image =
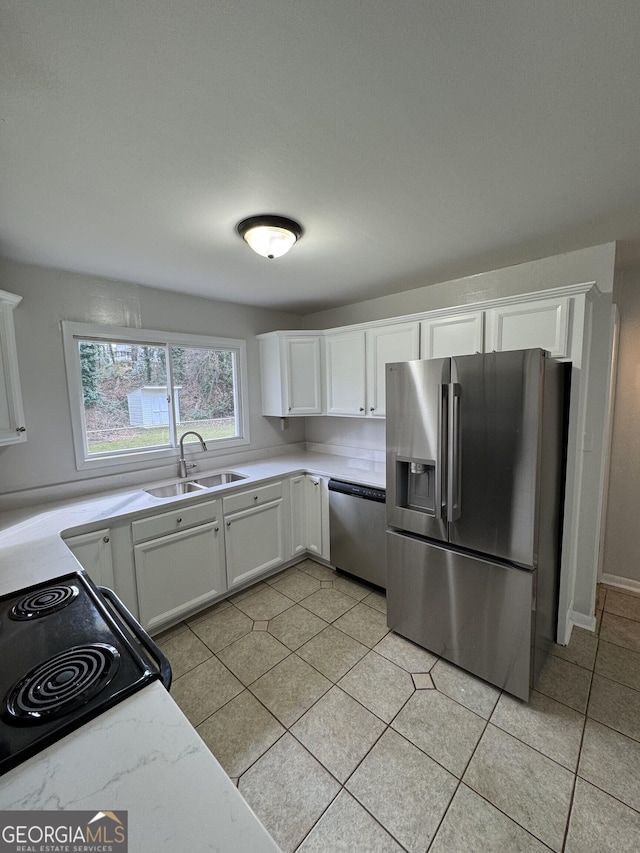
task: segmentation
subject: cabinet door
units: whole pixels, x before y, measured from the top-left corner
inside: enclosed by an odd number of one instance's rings
[[[421,321],[421,336],[420,355],[421,359],[442,358],[460,355],[474,354],[483,352],[483,335],[484,315],[482,311],[478,311],[446,317],[442,317]]]
[[[305,552],[308,548],[307,541],[307,475],[299,475],[291,478],[290,482],[291,496],[291,541],[292,547],[291,552],[292,556]]]
[[[386,379],[385,368],[387,363],[413,360],[419,358],[419,328],[418,323],[407,323],[372,328],[366,332],[367,388],[367,415],[374,417],[385,417],[385,383]]]
[[[328,334],[325,341],[325,356],[327,391],[327,415],[365,416],[365,335],[363,331]]]
[[[226,591],[226,578],[224,556],[223,534],[218,520],[145,542],[134,547],[136,579],[138,593],[140,620],[145,628],[151,631],[157,630],[205,606],[218,595]]]
[[[283,340],[284,354],[284,362],[286,379],[285,388],[285,403],[286,415],[301,415],[322,414],[322,395],[321,374],[320,337],[287,337]]]
[[[286,559],[285,550],[283,499],[273,501],[225,516],[225,538],[228,586],[231,588],[248,581],[253,577],[279,565]]]
[[[552,357],[561,358],[567,357],[569,353],[569,319],[570,297],[564,297],[546,300],[540,300],[488,309],[486,313],[486,350],[499,352],[509,350],[533,348],[539,347],[549,352]]]
[[[298,333],[275,332],[259,336],[262,403],[262,415],[280,417],[293,416],[304,416],[322,413],[322,402],[321,338],[319,334],[313,335],[305,335]]]
[[[305,475],[306,503],[305,511],[306,519],[306,547],[310,552],[319,556],[324,556],[323,549],[323,514],[322,510],[323,482],[321,478],[310,475]]]
[[[14,330],[13,309],[20,301],[20,297],[0,291],[0,445],[16,443],[26,441],[27,436],[24,421]]]
[[[110,541],[111,537],[110,530],[107,528],[67,538],[65,542],[78,561],[97,585],[102,585],[114,590],[114,576]]]

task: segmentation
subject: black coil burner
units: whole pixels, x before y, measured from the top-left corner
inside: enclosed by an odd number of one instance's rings
[[[12,688],[2,704],[1,714],[25,723],[38,723],[44,718],[53,719],[64,716],[87,702],[96,695],[112,680],[119,665],[120,654],[112,645],[96,643],[72,648],[45,661],[32,669]]]
[[[79,587],[74,584],[60,584],[50,586],[26,595],[12,607],[9,613],[9,618],[16,620],[26,620],[46,616],[67,606],[79,595]]]
[[[95,585],[84,572],[73,572],[0,596],[0,776],[159,678],[168,690],[171,682],[171,669],[166,658],[111,590]]]

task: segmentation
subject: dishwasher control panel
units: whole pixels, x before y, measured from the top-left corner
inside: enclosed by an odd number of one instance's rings
[[[386,498],[386,491],[383,489],[368,487],[346,482],[330,479],[328,485],[328,490],[338,492],[352,496],[380,502],[385,502]]]

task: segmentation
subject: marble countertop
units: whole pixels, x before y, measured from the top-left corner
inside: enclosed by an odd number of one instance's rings
[[[0,778],[0,810],[128,810],[128,848],[131,853],[250,853],[280,853],[280,849],[269,835],[217,761],[204,744],[163,686],[155,682],[117,705]]]
[[[129,851],[137,853],[220,851],[226,853],[276,853],[279,849],[168,693],[158,682],[152,684],[0,777],[0,809],[125,809],[129,811]],[[79,564],[60,536],[62,531],[75,530],[109,519],[144,515],[154,509],[160,510],[241,490],[259,481],[302,472],[334,477],[363,485],[385,487],[384,463],[321,453],[304,452],[231,466],[231,470],[246,475],[242,481],[175,498],[156,499],[140,488],[122,490],[7,512],[0,515],[0,595],[76,570]],[[196,471],[193,478],[229,468],[219,466],[211,471]]]

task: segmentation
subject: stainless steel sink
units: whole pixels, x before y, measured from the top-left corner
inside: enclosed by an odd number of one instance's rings
[[[198,478],[193,481],[194,485],[198,485],[207,488],[234,482],[240,480],[244,479],[248,476],[233,472],[221,472],[209,476]]]
[[[150,495],[158,498],[175,497],[191,493],[199,492],[214,487],[244,479],[248,476],[234,472],[221,472],[193,480],[185,481],[180,481],[166,485],[143,490]]]
[[[207,488],[191,481],[182,481],[163,486],[153,488],[145,489],[148,494],[159,498],[179,496],[194,492],[199,492]]]

